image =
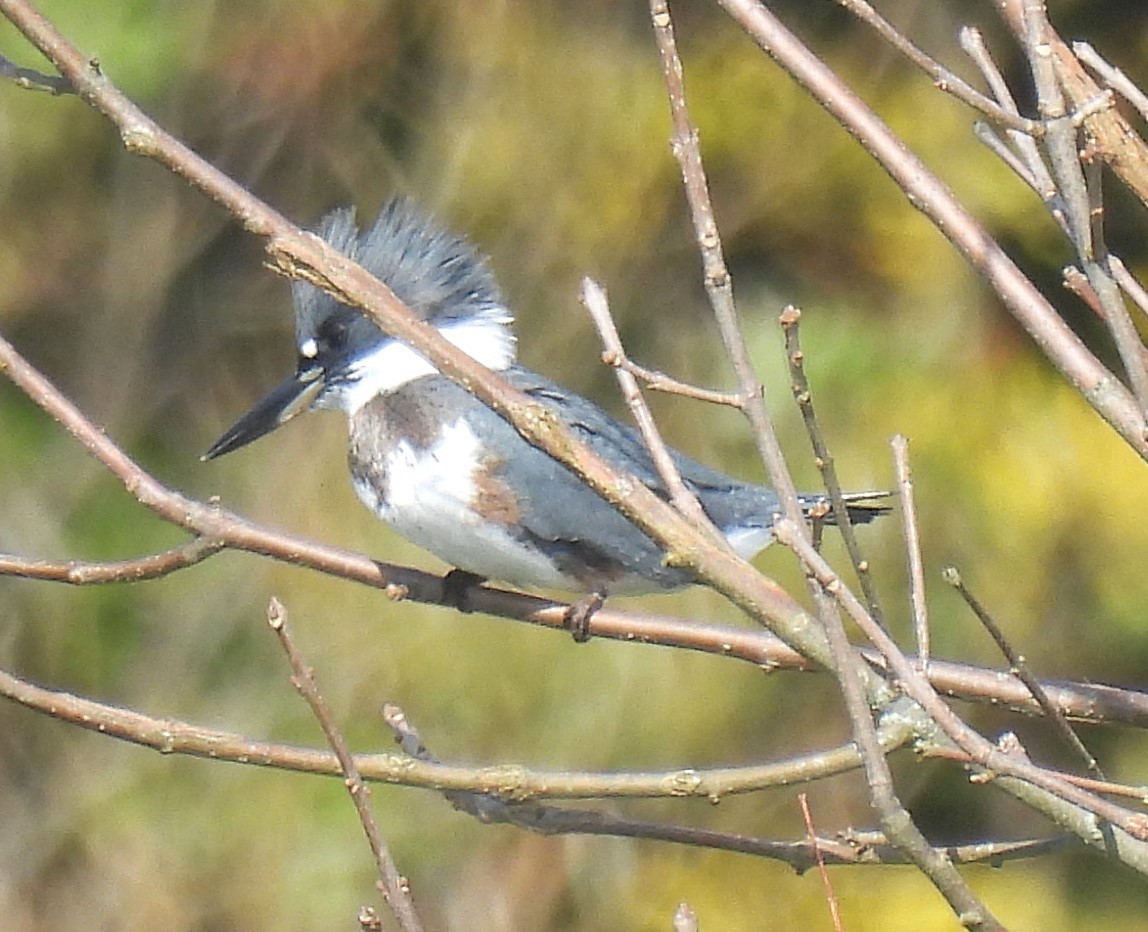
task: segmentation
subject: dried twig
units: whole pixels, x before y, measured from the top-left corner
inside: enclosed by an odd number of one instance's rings
[[[1087,843],[1105,848],[1110,853],[1118,852],[1124,862],[1148,873],[1148,819],[1081,791],[1058,775],[1007,754],[969,727],[941,700],[882,628],[869,617],[862,604],[824,560],[785,518],[774,527],[778,540],[797,551],[799,557],[883,656],[900,689],[922,707],[939,728],[1000,786],[1066,825],[1073,824],[1077,832]],[[1065,804],[1108,822],[1117,833],[1104,837],[1089,831],[1080,831],[1084,827]],[[1011,783],[1005,777],[1012,777],[1022,785]]]
[[[30,69],[19,66],[4,56],[0,55],[0,78],[11,81],[18,86],[27,89],[47,92],[56,95],[74,94],[75,92],[69,83],[58,75],[49,75]]]
[[[745,400],[744,410],[753,430],[753,435],[770,480],[779,496],[784,514],[801,524],[802,516],[795,486],[787,468],[773,424],[764,402],[764,388],[757,377],[740,329],[730,276],[726,263],[701,156],[698,133],[688,113],[682,65],[677,50],[672,19],[667,0],[650,0],[650,11],[670,108],[673,131],[670,148],[678,162],[703,267],[705,286],[726,352],[734,369],[741,395]]]
[[[1143,457],[1148,459],[1148,420],[1135,399],[1079,339],[1046,298],[936,176],[921,162],[860,98],[784,26],[770,9],[754,0],[718,0],[758,45],[790,74],[858,140],[904,190],[912,203],[923,211],[998,293],[1002,301],[1049,359],[1092,406]]]
[[[819,848],[814,825],[806,793],[801,793],[797,796],[806,830],[806,840],[814,852],[815,862],[821,879],[833,926],[834,932],[843,932],[839,903],[827,871],[824,859]]]
[[[201,536],[165,551],[127,560],[102,562],[72,560],[60,562],[27,560],[11,554],[0,554],[0,575],[5,575],[82,585],[133,582],[160,578],[204,561],[227,547],[222,539]]]
[[[624,398],[635,420],[659,476],[669,493],[670,499],[678,510],[725,547],[729,545],[705,513],[696,495],[687,487],[643,397],[634,374],[622,367],[615,367],[615,373]],[[605,351],[604,356],[615,359],[626,359],[626,354],[610,311],[605,288],[586,276],[582,281],[580,296],[596,327]]]
[[[989,634],[1009,664],[1011,673],[1023,682],[1063,739],[1082,759],[1086,767],[1103,781],[1104,775],[1097,761],[1068,723],[1064,715],[1051,700],[1029,668],[1026,659],[1012,647],[999,625],[965,584],[958,570],[951,566],[944,569],[942,575],[945,581],[958,592]]]
[[[400,927],[407,932],[420,932],[422,925],[415,911],[408,881],[399,872],[387,844],[380,833],[369,804],[370,792],[318,686],[313,671],[305,661],[290,631],[286,610],[280,601],[272,596],[267,611],[268,624],[276,634],[292,668],[292,683],[307,702],[316,718],[339,764],[339,768],[374,857],[379,877],[378,887]]]
[[[804,365],[804,355],[800,340],[800,310],[790,304],[781,312],[780,321],[784,335],[792,390],[808,434],[813,451],[815,464],[820,472],[831,503],[835,520],[841,534],[870,612],[880,625],[884,623],[879,601],[867,561],[862,554],[836,472],[833,458],[820,427]]]
[[[927,673],[930,656],[930,636],[923,564],[911,469],[908,454],[908,439],[901,435],[896,435],[891,441],[897,478],[910,583],[910,601],[920,663],[923,671]]]
[[[835,0],[839,5],[848,10],[875,30],[884,40],[931,77],[938,88],[977,110],[995,122],[1028,135],[1038,135],[1042,129],[1039,123],[1022,117],[1014,110],[1006,109],[974,89],[955,74],[925,53],[882,17],[864,0]]]

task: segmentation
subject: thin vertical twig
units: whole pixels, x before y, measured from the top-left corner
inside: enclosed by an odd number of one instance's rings
[[[870,612],[879,624],[885,623],[867,561],[861,552],[836,471],[832,455],[822,433],[813,403],[811,390],[805,370],[799,330],[801,311],[790,304],[782,312],[780,321],[784,335],[793,395],[801,413],[813,451],[815,463],[821,474],[832,505],[834,517],[841,534]]]
[[[741,395],[746,399],[745,412],[753,430],[754,439],[770,480],[778,494],[785,514],[796,523],[803,525],[803,517],[795,486],[785,462],[775,430],[764,401],[764,387],[757,377],[742,334],[733,295],[732,280],[726,264],[701,155],[698,132],[690,117],[686,101],[683,68],[677,49],[672,18],[667,0],[650,0],[651,18],[667,91],[673,129],[671,148],[679,166],[703,267],[704,283],[727,355],[734,369]]]
[[[295,643],[288,626],[286,609],[278,599],[271,597],[267,612],[267,622],[279,639],[293,671],[292,683],[308,703],[339,762],[349,792],[375,860],[379,877],[378,887],[400,927],[406,932],[421,932],[422,926],[415,911],[408,882],[400,873],[380,832],[369,805],[370,789],[363,779],[346,742],[336,724],[328,706],[318,687],[313,674]]]
[[[923,672],[927,677],[931,644],[920,537],[915,504],[915,495],[908,453],[908,439],[898,433],[891,441],[898,484],[903,527],[910,581],[910,601],[919,659]]]
[[[812,585],[818,612],[834,662],[832,670],[837,680],[850,724],[854,742],[861,756],[869,798],[889,842],[905,855],[933,884],[965,926],[983,932],[998,932],[1004,928],[967,884],[946,852],[930,844],[898,797],[888,762],[881,748],[863,681],[864,663],[849,641],[835,599],[838,594],[816,577],[813,563],[802,555]],[[778,540],[799,552],[813,553],[806,538],[794,533],[798,527],[786,519],[780,519],[776,531]],[[878,631],[884,633],[858,604],[869,623]]]
[[[815,859],[829,908],[832,925],[834,932],[843,932],[844,928],[841,918],[839,902],[834,889],[822,856],[809,805],[807,793],[798,793],[798,801],[806,830],[806,838]]]

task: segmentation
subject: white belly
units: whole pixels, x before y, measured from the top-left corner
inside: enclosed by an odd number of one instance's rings
[[[428,449],[420,449],[401,441],[386,459],[385,470],[388,500],[384,503],[371,485],[357,478],[353,484],[361,501],[402,535],[454,567],[482,576],[516,585],[569,589],[582,588],[573,580],[558,572],[546,557],[527,548],[496,523],[484,519],[472,509],[478,494],[474,477],[481,461],[481,444],[468,425],[462,420],[446,428],[438,442]]]

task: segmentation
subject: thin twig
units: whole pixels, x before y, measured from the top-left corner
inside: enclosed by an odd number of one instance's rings
[[[1029,668],[1025,657],[1013,649],[1003,631],[990,614],[965,584],[957,568],[951,566],[945,568],[942,573],[943,579],[958,592],[992,638],[1009,664],[1011,672],[1024,683],[1063,739],[1082,759],[1087,769],[1091,771],[1101,780],[1106,779],[1097,761],[1069,724],[1063,714],[1051,700]]]
[[[408,881],[399,872],[386,842],[380,833],[369,803],[370,789],[364,781],[353,756],[316,682],[313,671],[306,662],[292,636],[288,625],[286,608],[272,596],[267,609],[267,623],[276,634],[293,670],[292,682],[312,710],[339,764],[339,768],[374,857],[378,874],[378,887],[400,927],[407,932],[421,932],[422,926],[415,910]]]
[[[931,77],[938,88],[977,110],[995,122],[1030,135],[1036,135],[1042,130],[1039,123],[1022,117],[1014,111],[1006,109],[974,89],[958,76],[943,66],[910,41],[881,16],[864,0],[835,0],[838,4],[872,27],[884,40]]]
[[[1123,835],[1119,839],[1081,830],[1078,822],[1075,831],[1089,844],[1106,848],[1111,854],[1113,844],[1122,849],[1121,860],[1148,873],[1148,819],[1081,791],[1053,773],[1006,754],[963,722],[939,697],[883,629],[869,617],[862,604],[826,562],[786,518],[774,525],[777,539],[797,552],[798,556],[880,652],[902,691],[922,707],[949,739],[971,756],[972,760],[997,782],[1015,795],[1023,796],[1029,804],[1069,824],[1071,811],[1062,807],[1067,803],[1109,823]],[[1042,792],[1033,794],[1006,781],[1007,776]]]
[[[737,393],[707,389],[677,380],[663,372],[646,368],[624,355],[619,357],[603,352],[603,361],[608,365],[626,370],[645,383],[650,390],[684,397],[708,403],[732,407],[744,411],[746,404],[746,397]]]
[[[1100,186],[1098,177],[1090,189],[1077,145],[1077,126],[1068,113],[1065,96],[1052,55],[1054,34],[1043,2],[1027,2],[1021,7],[1024,26],[1022,41],[1037,92],[1038,107],[1047,124],[1045,140],[1054,180],[1066,206],[1070,239],[1079,257],[1081,265],[1104,310],[1103,315],[1123,364],[1133,393],[1142,412],[1148,417],[1148,368],[1142,352],[1143,346],[1107,264],[1104,242],[1094,234],[1100,229],[1101,215],[1099,209]]]
[[[1109,266],[1118,284],[1133,301],[1141,311],[1148,315],[1148,292],[1130,272],[1122,261],[1116,256],[1109,254],[1108,259]]]
[[[757,44],[780,65],[864,146],[906,193],[912,204],[922,210],[995,290],[1008,309],[1059,371],[1140,456],[1148,459],[1148,420],[1133,397],[1068,326],[1053,306],[957,199],[949,188],[916,157],[864,102],[787,28],[768,7],[754,0],[717,0]]]
[[[1086,114],[1083,124],[1089,138],[1116,174],[1143,203],[1148,207],[1148,147],[1116,107],[1090,108],[1101,94],[1101,89],[1069,47],[1052,29],[1044,30],[1048,41],[1047,54],[1051,59],[1061,84],[1077,112]],[[997,0],[997,5],[1014,34],[1023,46],[1025,30],[1025,0]]]
[[[19,66],[4,56],[0,55],[0,78],[9,80],[18,86],[26,89],[47,92],[56,96],[76,93],[68,81],[58,75],[49,75],[30,69]]]
[[[959,40],[961,47],[979,69],[1000,105],[1007,112],[1020,118],[1019,109],[1007,83],[987,48],[980,30],[967,26],[960,29]],[[1008,131],[1009,138],[1027,169],[1018,169],[1010,157],[1001,156],[1046,202],[1056,195],[1056,188],[1045,165],[1036,141],[1037,133],[1013,129]],[[1037,127],[1043,135],[1043,125],[1036,123]]]
[[[835,521],[841,534],[870,612],[880,625],[885,623],[868,563],[861,551],[836,471],[833,457],[825,440],[814,407],[812,393],[804,367],[805,355],[801,347],[800,334],[801,311],[793,305],[787,305],[779,318],[785,338],[786,352],[793,395],[800,411],[813,451],[815,462],[829,495]]]
[[[437,790],[478,793],[508,800],[627,798],[694,798],[717,802],[727,796],[756,792],[764,788],[804,783],[858,769],[858,754],[850,744],[769,763],[737,767],[607,772],[533,770],[516,765],[479,767],[413,763],[408,757],[389,754],[355,755],[355,764],[360,774],[369,781]],[[343,776],[338,759],[330,751],[270,743],[177,720],[156,717],[38,686],[0,669],[0,696],[62,721],[167,754],[176,754],[334,777]],[[884,752],[903,746],[911,737],[904,721],[883,723],[879,736]]]
[[[963,878],[947,855],[931,845],[897,795],[889,764],[878,743],[877,732],[862,676],[863,662],[850,644],[837,606],[822,580],[813,584],[819,617],[825,630],[834,661],[833,672],[837,679],[851,727],[852,736],[860,754],[870,801],[889,840],[929,879],[967,928],[979,930],[1001,930],[1005,929]],[[779,540],[801,550],[815,551],[804,537],[797,545],[779,536]],[[785,518],[780,522],[789,538],[795,537],[793,523]],[[812,563],[806,562],[807,573],[816,580]],[[867,613],[866,618],[879,630],[883,630]]]
[[[670,147],[679,166],[703,267],[704,284],[727,355],[733,367],[741,396],[746,399],[744,410],[770,481],[777,491],[784,513],[797,523],[802,523],[802,514],[795,486],[787,468],[773,424],[764,402],[764,389],[754,370],[741,330],[733,295],[732,280],[727,267],[702,160],[698,134],[688,112],[682,64],[677,49],[672,18],[667,0],[650,0],[650,14],[666,87],[673,129]]]
[[[226,548],[226,542],[219,538],[198,537],[161,552],[127,560],[102,562],[71,560],[60,562],[27,560],[11,554],[0,554],[0,575],[52,581],[76,585],[134,582],[160,578],[202,562]]]
[[[836,932],[843,932],[844,928],[842,924],[839,904],[820,849],[808,801],[807,793],[798,793],[798,801],[806,831],[806,840],[813,852],[817,869],[821,879],[833,927]]]
[[[485,823],[511,824],[541,834],[583,834],[652,839],[761,856],[781,861],[802,873],[820,862],[827,864],[906,864],[909,860],[880,833],[845,832],[841,838],[812,837],[803,842],[783,842],[736,834],[628,819],[601,812],[539,804],[474,792],[443,792],[453,806]],[[991,842],[942,849],[951,859],[964,863],[989,862],[1037,856],[1062,845],[1064,837],[1010,842]],[[403,751],[422,763],[439,763],[403,710],[392,702],[384,705],[383,716]]]
[[[910,583],[910,602],[919,658],[922,669],[927,674],[930,656],[930,634],[923,564],[912,474],[908,453],[908,439],[899,434],[892,438],[891,444],[897,478]]]
[[[1122,70],[1103,59],[1089,43],[1082,41],[1073,41],[1070,48],[1079,60],[1096,72],[1107,85],[1119,93],[1135,107],[1143,119],[1148,120],[1148,97]]]
[[[616,366],[615,372],[623,397],[633,416],[659,476],[669,494],[671,501],[680,512],[724,546],[729,544],[704,511],[695,493],[687,487],[643,397],[635,376],[625,368]],[[581,282],[580,300],[592,318],[607,356],[616,359],[626,359],[625,350],[610,311],[605,290],[601,285],[585,276]]]

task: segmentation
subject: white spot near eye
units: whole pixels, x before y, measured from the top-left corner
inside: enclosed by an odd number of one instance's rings
[[[309,338],[299,345],[299,351],[302,356],[309,359],[314,359],[318,354],[318,346],[316,342],[313,338]]]

